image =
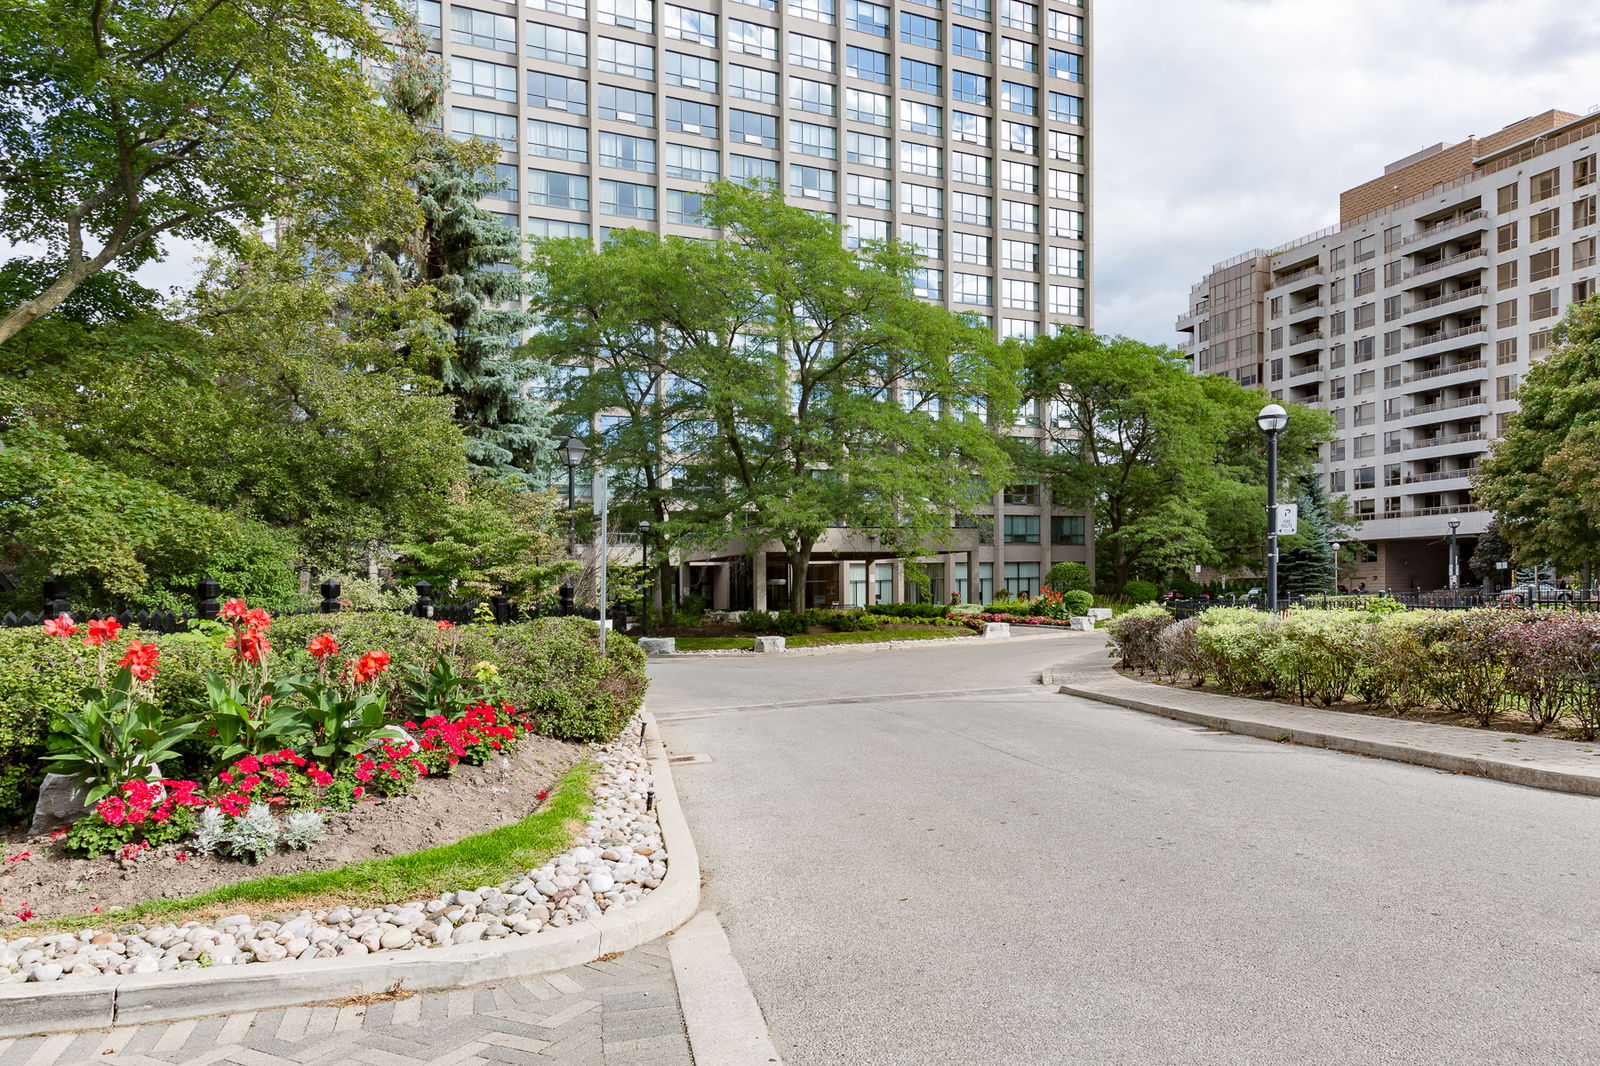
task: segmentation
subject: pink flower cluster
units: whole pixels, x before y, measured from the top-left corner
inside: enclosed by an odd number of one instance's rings
[[[95,809],[105,823],[112,825],[137,825],[166,822],[178,808],[206,806],[207,801],[198,792],[197,782],[184,780],[136,781],[127,781],[121,786],[120,795],[114,794],[99,801]]]
[[[497,752],[515,739],[516,726],[501,723],[515,721],[515,709],[507,703],[498,713],[490,704],[481,702],[467,708],[461,721],[452,722],[437,714],[420,722],[407,722],[407,728],[412,731],[423,751],[433,753],[442,758],[448,767],[460,762],[472,748],[482,746]]]

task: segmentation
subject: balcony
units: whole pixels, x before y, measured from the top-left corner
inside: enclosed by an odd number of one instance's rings
[[[1403,417],[1430,414],[1471,406],[1484,404],[1488,402],[1486,396],[1479,396],[1464,397],[1421,406],[1415,406],[1407,411],[1403,412]]]
[[[1458,504],[1435,507],[1418,508],[1407,511],[1390,511],[1382,514],[1356,515],[1357,520],[1366,521],[1381,519],[1416,518],[1465,513],[1483,510],[1476,504]]]
[[[1293,348],[1310,342],[1323,340],[1324,336],[1322,330],[1315,330],[1289,338],[1288,347]]]
[[[1289,373],[1290,378],[1300,377],[1309,374],[1322,372],[1325,368],[1323,363],[1316,363],[1298,368],[1291,369]]]
[[[1474,229],[1487,228],[1489,213],[1479,208],[1463,216],[1450,220],[1423,231],[1411,235],[1402,239],[1398,245],[1402,247],[1428,244],[1436,240],[1443,234],[1454,233],[1473,223],[1477,223]]]
[[[1487,331],[1487,325],[1481,322],[1476,324],[1449,331],[1443,331],[1418,339],[1407,342],[1402,346],[1402,350],[1410,350]]]
[[[1404,482],[1408,484],[1429,483],[1466,477],[1470,477],[1478,471],[1478,465],[1474,464],[1462,469],[1430,472],[1422,474],[1408,475],[1404,478]]]
[[[1290,284],[1315,276],[1319,276],[1324,273],[1324,269],[1319,262],[1279,278],[1274,278],[1271,283],[1271,287],[1275,288]]]
[[[1437,437],[1425,440],[1413,441],[1403,444],[1406,451],[1422,448],[1439,447],[1488,439],[1488,435],[1481,430],[1469,433],[1464,433]]]
[[[1482,358],[1461,363],[1436,368],[1403,378],[1401,383],[1406,384],[1418,381],[1429,380],[1464,371],[1484,368],[1488,364]]]
[[[1326,306],[1326,302],[1322,299],[1315,299],[1291,308],[1288,315],[1291,320],[1298,319],[1311,312],[1318,312]],[[1321,317],[1319,313],[1316,317]]]
[[[1487,292],[1486,287],[1479,285],[1449,293],[1411,306],[1403,310],[1402,317],[1409,316],[1416,312],[1441,306],[1476,296],[1481,296]]]
[[[1437,272],[1466,262],[1473,259],[1486,256],[1487,248],[1479,247],[1436,262],[1425,264],[1403,274],[1402,278],[1407,279]]]

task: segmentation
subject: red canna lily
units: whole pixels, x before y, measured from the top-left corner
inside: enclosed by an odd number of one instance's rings
[[[379,650],[373,650],[363,655],[354,668],[353,677],[356,683],[365,683],[372,680],[387,669],[392,659],[386,652]]]
[[[119,621],[114,617],[101,620],[91,620],[88,624],[88,635],[83,638],[82,643],[88,646],[96,647],[117,639],[117,635],[122,627]]]
[[[56,618],[45,621],[43,625],[46,632],[51,635],[63,638],[75,635],[82,630],[75,624],[69,614],[62,614]]]
[[[239,619],[243,618],[248,610],[247,606],[243,600],[235,598],[226,602],[222,607],[219,613],[221,618],[228,620]]]
[[[142,642],[135,639],[130,641],[122,658],[118,661],[117,666],[128,666],[133,676],[140,681],[149,681],[156,677],[159,654],[159,649],[155,644]]]
[[[320,660],[338,653],[339,647],[338,642],[331,633],[326,631],[310,640],[307,649],[312,656]]]

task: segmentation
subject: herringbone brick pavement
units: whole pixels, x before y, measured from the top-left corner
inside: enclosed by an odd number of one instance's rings
[[[228,1015],[176,1022],[0,1041],[0,1066],[209,1066],[227,1064],[242,1066],[474,1066],[491,1063],[574,1066],[693,1066],[668,953],[662,940],[611,958],[550,975],[438,993]]]

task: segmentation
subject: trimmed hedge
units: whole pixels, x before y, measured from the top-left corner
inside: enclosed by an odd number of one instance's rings
[[[1047,573],[1043,586],[1059,592],[1080,591],[1092,593],[1093,587],[1092,574],[1084,563],[1066,561],[1054,564]]]
[[[871,614],[900,619],[916,619],[916,620],[947,617],[952,608],[948,605],[925,603],[896,603],[871,605],[863,609]]]

